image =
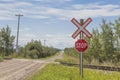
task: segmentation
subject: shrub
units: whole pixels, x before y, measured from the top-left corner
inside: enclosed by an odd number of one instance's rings
[[[0,62],[2,62],[3,61],[3,57],[1,55],[0,57]]]

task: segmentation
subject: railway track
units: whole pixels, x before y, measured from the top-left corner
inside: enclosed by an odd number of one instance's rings
[[[91,65],[83,65],[84,68],[87,68],[100,70],[112,71],[116,71],[120,72],[120,67],[116,67],[108,66],[103,66]],[[79,64],[74,64],[62,62],[59,63],[61,64],[70,66],[74,66],[79,67]]]
[[[120,72],[120,67],[116,67],[108,66],[103,66],[91,65],[83,65],[84,68],[88,68],[101,70],[112,71],[116,71]]]

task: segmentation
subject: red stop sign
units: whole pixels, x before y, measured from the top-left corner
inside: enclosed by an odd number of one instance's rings
[[[83,51],[87,50],[88,46],[87,42],[83,39],[80,39],[75,42],[75,46],[76,50],[80,52],[85,52]]]

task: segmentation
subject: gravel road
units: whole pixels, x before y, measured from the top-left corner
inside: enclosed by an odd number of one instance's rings
[[[63,52],[60,52],[62,53],[58,55],[47,60],[38,60],[24,59],[17,59],[7,60],[3,62],[0,62],[0,80],[24,80],[29,76],[39,70],[43,68],[46,64],[54,62],[54,60],[61,58],[62,58],[62,56]]]

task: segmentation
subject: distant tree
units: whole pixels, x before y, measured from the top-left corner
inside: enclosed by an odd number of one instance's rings
[[[96,29],[95,31],[93,28],[92,33],[93,31],[92,36],[93,34],[92,41],[91,42],[94,56],[94,60],[95,58],[98,62],[102,62],[101,56],[102,52],[102,51],[101,47],[102,49],[101,41],[101,37],[99,31]]]
[[[11,31],[8,25],[7,26],[6,28],[2,28],[1,31],[1,37],[0,41],[1,39],[2,48],[4,49],[5,53],[4,55],[7,56],[11,55],[12,52],[13,54],[13,44],[15,37],[11,35]]]
[[[4,49],[3,44],[2,41],[3,43],[2,38],[2,32],[0,30],[0,56],[3,56],[4,54]]]
[[[21,52],[20,53],[22,57],[26,57],[34,59],[35,58],[42,58],[53,55],[59,51],[58,49],[51,47],[47,47],[42,45],[40,39],[39,41],[35,40],[31,40],[33,41],[27,43],[27,45],[23,48],[21,48]],[[24,51],[23,52],[23,50],[24,50]]]
[[[67,56],[79,57],[79,52],[78,54],[77,50],[74,49],[76,48],[65,48],[64,50],[65,54],[69,55]]]
[[[24,54],[27,55],[29,57],[34,58],[38,58],[42,56],[42,47],[40,46],[42,46],[40,41],[35,40],[37,41],[32,40],[30,43],[29,41],[25,47],[26,52],[25,50],[26,53]]]
[[[115,42],[114,42],[116,50],[115,53],[114,58],[116,62],[119,62],[120,60],[120,18],[114,21],[116,22],[113,24],[114,30],[114,36]]]
[[[90,39],[86,37],[85,36],[85,40],[87,40],[89,47],[87,51],[85,52],[84,56],[84,60],[88,62],[90,65],[93,59],[98,60],[98,62],[101,62],[108,61],[116,64],[117,63],[120,61],[120,18],[116,20],[115,19],[115,23],[107,23],[106,20],[102,20],[102,24],[100,26],[101,30],[99,31],[96,29],[97,30],[93,29],[92,31],[92,35],[93,35],[91,39]],[[76,55],[76,52],[73,51],[76,51],[72,49],[74,48],[67,48],[63,51],[66,51],[64,52],[71,56]],[[79,56],[78,54],[77,56]]]
[[[101,35],[102,42],[103,50],[104,54],[106,54],[105,57],[106,55],[106,60],[110,61],[111,59],[111,62],[113,57],[114,51],[114,36],[112,28],[110,24],[106,23],[106,22],[104,19],[101,25],[101,30],[102,28]]]
[[[119,48],[120,46],[119,47],[120,43],[119,41],[120,37],[120,17],[117,21],[116,19],[114,25],[113,23],[115,33],[114,36],[115,37],[114,40],[115,38],[117,48]]]

